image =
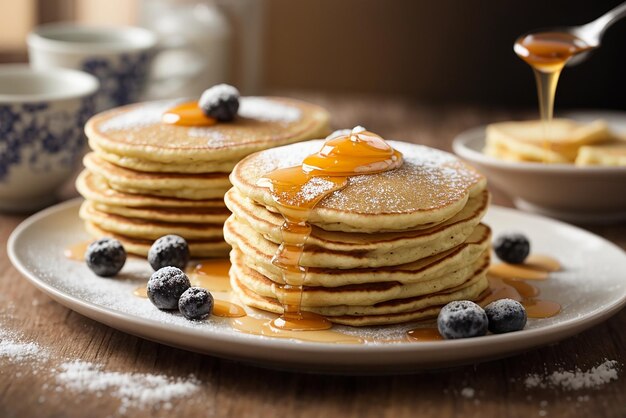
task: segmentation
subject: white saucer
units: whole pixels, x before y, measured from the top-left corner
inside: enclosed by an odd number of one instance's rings
[[[84,263],[66,259],[63,255],[63,248],[89,238],[78,217],[79,200],[73,200],[47,209],[25,220],[12,234],[8,243],[8,253],[13,264],[31,283],[62,304],[88,317],[128,333],[165,344],[194,351],[271,367],[315,372],[363,374],[404,373],[427,368],[441,368],[507,356],[571,336],[606,319],[620,310],[626,303],[626,254],[610,242],[583,230],[563,223],[505,208],[492,207],[485,220],[497,234],[505,230],[522,231],[532,240],[533,252],[552,255],[561,261],[566,270],[539,284],[543,297],[560,302],[564,310],[556,317],[540,320],[530,320],[525,330],[519,332],[461,340],[353,345],[314,343],[241,334],[232,329],[226,319],[216,318],[200,322],[188,321],[181,316],[159,311],[147,300],[131,295],[134,288],[144,284],[151,272],[147,262],[136,258],[130,258],[118,278],[109,279],[96,277]],[[407,329],[407,325],[384,328],[351,329],[346,332],[388,335],[401,334]]]

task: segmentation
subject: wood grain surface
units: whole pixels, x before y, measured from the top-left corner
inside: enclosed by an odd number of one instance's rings
[[[465,367],[407,375],[376,377],[327,376],[273,371],[183,351],[127,335],[79,315],[53,301],[24,280],[11,265],[6,254],[6,239],[24,216],[0,215],[0,329],[21,334],[24,340],[36,342],[50,353],[50,359],[38,369],[28,362],[16,362],[0,356],[0,417],[92,417],[125,415],[140,417],[332,417],[521,417],[626,417],[626,379],[623,375],[626,361],[626,310],[588,331],[559,343],[500,360]],[[384,136],[447,149],[456,134],[475,125],[526,115],[518,112],[457,106],[431,107],[420,103],[391,98],[304,95],[291,92],[291,96],[300,97],[325,105],[332,113],[335,127],[350,127],[359,123]],[[118,399],[105,391],[101,396],[56,389],[54,368],[67,358],[102,364],[105,371],[157,373],[179,378],[193,374],[201,381],[201,390],[191,397],[172,401],[171,409],[151,407],[131,408],[122,413]],[[620,364],[620,378],[597,389],[587,389],[568,392],[560,389],[527,389],[522,381],[530,373],[552,372],[559,369],[592,368],[606,359],[617,360]],[[626,224],[584,227],[626,248]],[[510,206],[510,202],[501,191],[494,190],[494,204]],[[76,194],[69,185],[65,197]]]

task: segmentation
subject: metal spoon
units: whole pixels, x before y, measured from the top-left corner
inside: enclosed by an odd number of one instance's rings
[[[564,32],[572,34],[587,44],[591,49],[573,57],[567,62],[567,66],[577,65],[588,57],[590,52],[594,49],[600,46],[602,37],[604,33],[612,24],[626,16],[626,2],[625,2],[596,19],[584,25],[578,26],[556,28],[549,31],[552,32]]]

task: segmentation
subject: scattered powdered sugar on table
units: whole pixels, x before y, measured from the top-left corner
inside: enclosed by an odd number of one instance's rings
[[[301,117],[301,111],[297,107],[291,106],[277,102],[277,101],[260,97],[242,97],[240,100],[240,105],[238,115],[242,117],[264,121],[275,122],[281,122],[288,123],[298,121]]]
[[[129,111],[123,112],[106,120],[99,125],[99,130],[103,132],[125,130],[144,127],[161,123],[162,116],[165,112],[183,101],[182,98],[177,100],[171,100],[152,102],[136,105]]]
[[[155,408],[172,409],[171,402],[179,398],[188,397],[199,391],[202,383],[193,375],[182,378],[175,378],[161,374],[145,373],[116,372],[106,371],[104,365],[76,360],[67,361],[67,359],[52,356],[48,351],[35,342],[25,341],[23,337],[15,333],[0,329],[0,365],[3,360],[11,363],[28,367],[33,375],[43,372],[53,374],[57,386],[52,387],[46,382],[41,388],[42,394],[51,389],[56,393],[61,392],[66,389],[77,393],[92,393],[99,397],[108,394],[120,401],[118,412],[123,414],[130,408]],[[43,394],[39,397],[39,402],[43,403],[46,398]],[[22,371],[15,374],[16,379],[22,377]],[[59,366],[55,366],[59,361],[63,362]]]
[[[618,362],[614,360],[605,360],[603,363],[586,371],[577,368],[572,371],[559,370],[547,375],[532,374],[528,375],[524,381],[524,385],[528,388],[539,388],[556,387],[565,390],[577,390],[582,389],[597,388],[613,380],[618,380]]]
[[[87,392],[99,395],[107,391],[121,402],[119,410],[123,414],[129,407],[138,408],[160,406],[166,409],[171,409],[171,400],[192,395],[200,389],[200,383],[192,374],[187,378],[174,378],[159,374],[111,372],[103,370],[103,366],[81,361],[74,361],[61,364],[55,380],[64,387],[72,391],[83,393]]]
[[[33,342],[25,342],[19,337],[4,330],[0,330],[0,359],[7,359],[12,362],[17,363],[28,361],[30,362],[35,361],[44,360],[48,358],[48,353],[37,344]]]

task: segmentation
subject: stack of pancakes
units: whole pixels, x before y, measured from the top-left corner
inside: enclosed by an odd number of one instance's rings
[[[162,114],[181,101],[148,102],[118,108],[94,116],[86,125],[86,133],[93,151],[84,157],[85,170],[77,178],[77,189],[86,199],[79,212],[90,234],[97,236],[113,236],[121,241],[128,252],[145,256],[154,240],[166,234],[176,234],[188,239],[192,257],[225,256],[230,248],[223,240],[223,224],[230,214],[223,201],[224,193],[231,187],[228,175],[238,161],[250,153],[275,146],[322,136],[328,132],[328,113],[320,107],[299,101],[280,98],[243,97],[240,101],[239,115],[234,121],[205,127],[178,126],[162,123]]]
[[[299,265],[308,267],[301,303],[302,310],[321,314],[336,323],[355,326],[398,323],[436,316],[441,307],[452,300],[475,299],[487,288],[486,270],[489,262],[490,229],[480,223],[488,207],[489,197],[484,177],[450,154],[423,146],[388,141],[393,147],[404,154],[404,163],[400,168],[377,174],[350,177],[346,187],[327,196],[312,210],[309,219],[313,231],[306,243]],[[242,160],[235,168],[230,177],[234,187],[225,194],[226,205],[233,213],[225,223],[224,234],[226,241],[232,245],[230,274],[232,287],[242,301],[250,306],[281,314],[283,308],[278,299],[283,282],[281,270],[270,262],[283,239],[281,229],[284,220],[268,189],[257,185],[259,178],[276,169],[299,165],[306,156],[321,149],[322,141],[308,141],[256,153]]]

